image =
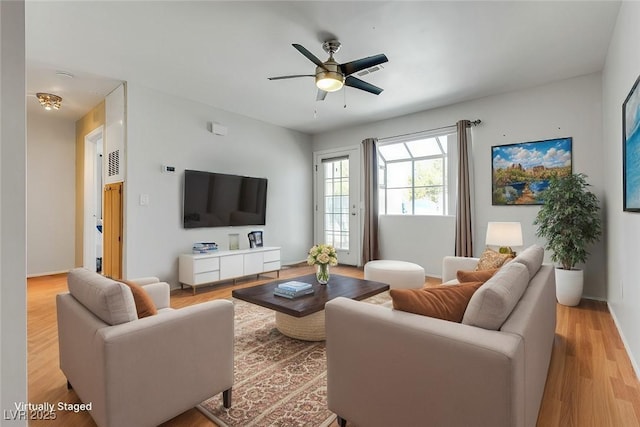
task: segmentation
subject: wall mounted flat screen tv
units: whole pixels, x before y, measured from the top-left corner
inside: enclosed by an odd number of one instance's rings
[[[266,211],[267,179],[189,170],[185,170],[183,208],[184,228],[215,227],[253,225],[265,225]]]

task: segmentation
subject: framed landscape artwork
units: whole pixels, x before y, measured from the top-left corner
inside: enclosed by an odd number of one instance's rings
[[[640,90],[638,87],[640,77],[638,77],[623,104],[623,207],[623,211],[640,212],[640,107]]]
[[[549,184],[550,177],[554,175],[561,177],[572,173],[572,137],[561,138],[496,146],[491,146],[492,172],[492,205],[538,205],[543,204],[542,194]]]

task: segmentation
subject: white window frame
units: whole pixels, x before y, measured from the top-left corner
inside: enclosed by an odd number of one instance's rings
[[[455,210],[457,186],[456,182],[457,176],[457,135],[455,126],[450,128],[434,130],[387,138],[378,143],[378,162],[383,178],[379,183],[379,191],[384,194],[385,205],[380,208],[379,215],[418,216],[455,216]],[[443,184],[436,187],[442,187],[444,200],[443,212],[436,214],[415,214],[415,198],[412,198],[411,211],[404,214],[388,213],[387,199],[387,170],[386,165],[390,164],[410,161],[412,165],[412,178],[411,191],[415,192],[415,180],[413,175],[416,162],[431,159],[444,159],[443,176]],[[424,156],[414,156],[406,144],[410,142],[422,140],[436,138],[440,144],[446,144],[446,153]],[[401,159],[385,160],[379,151],[380,147],[388,146],[395,144],[404,144],[409,156]]]

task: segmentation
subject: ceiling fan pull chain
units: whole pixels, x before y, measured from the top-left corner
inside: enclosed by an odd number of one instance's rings
[[[344,94],[344,104],[343,108],[347,109],[345,108],[347,108],[346,93],[346,88],[343,90]]]
[[[317,107],[314,107],[314,119],[317,119]]]

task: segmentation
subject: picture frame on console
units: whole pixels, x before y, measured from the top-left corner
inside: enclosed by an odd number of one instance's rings
[[[549,178],[553,175],[560,177],[572,174],[572,136],[552,139],[494,146],[491,147],[492,176],[492,205],[543,205],[543,193],[549,184]]]
[[[640,75],[633,85],[628,95],[623,103],[622,110],[623,128],[622,126],[623,144],[623,210],[629,212],[640,212],[640,91],[639,87]]]
[[[249,246],[250,248],[263,247],[263,232],[261,231],[253,231],[249,233],[248,232]]]

